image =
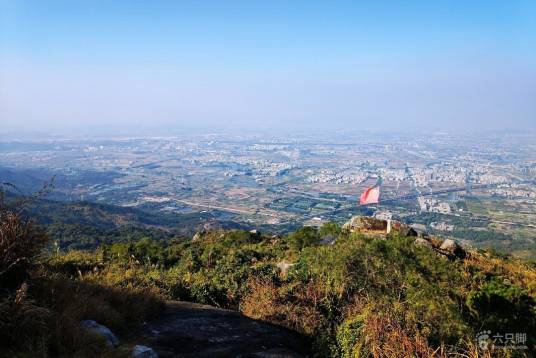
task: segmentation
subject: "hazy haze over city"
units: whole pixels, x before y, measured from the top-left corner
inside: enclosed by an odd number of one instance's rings
[[[38,191],[45,180],[58,179],[50,198],[62,203],[99,203],[171,217],[171,221],[190,215],[200,222],[180,221],[186,231],[210,219],[231,227],[238,225],[285,233],[304,225],[318,226],[331,221],[342,224],[354,214],[401,220],[427,232],[455,237],[477,247],[490,247],[524,257],[536,257],[534,242],[536,211],[536,51],[536,6],[531,1],[424,1],[369,3],[340,1],[325,3],[298,1],[179,1],[130,2],[2,1],[0,49],[0,180],[17,186],[18,194]],[[381,203],[372,208],[358,203],[364,190],[381,185]],[[57,237],[67,248],[69,239]]]
[[[338,1],[329,3],[236,1],[230,2],[136,2],[2,1],[0,7],[0,113],[2,132],[25,131],[71,134],[162,134],[169,130],[195,129],[302,130],[346,129],[385,130],[471,130],[534,129],[536,121],[536,26],[534,1],[496,1],[386,2],[380,5]]]

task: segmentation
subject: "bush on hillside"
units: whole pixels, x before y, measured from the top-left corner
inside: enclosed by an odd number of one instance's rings
[[[473,319],[481,326],[494,332],[536,332],[536,302],[534,298],[529,295],[527,291],[518,286],[497,278],[495,278],[478,289],[471,291],[467,298],[467,304],[471,310]]]
[[[41,227],[35,225],[33,221],[23,216],[20,204],[7,206],[3,200],[4,196],[0,185],[0,357],[22,357],[73,356],[88,357],[110,355],[111,353],[102,338],[83,329],[80,325],[81,319],[95,319],[120,332],[124,331],[159,312],[163,306],[162,300],[151,287],[112,287],[88,280],[102,268],[103,253],[72,252],[64,256],[55,254],[52,258],[41,257],[47,241],[47,236]],[[146,251],[151,249],[142,241],[138,247]]]
[[[47,237],[44,232],[30,220],[23,219],[19,213],[5,209],[0,209],[0,287],[10,290],[19,288],[20,286],[28,277],[29,270],[35,259],[40,253],[47,241]]]
[[[313,227],[304,227],[288,235],[287,240],[292,248],[295,250],[301,250],[304,248],[316,245],[319,243],[320,238],[317,230]]]

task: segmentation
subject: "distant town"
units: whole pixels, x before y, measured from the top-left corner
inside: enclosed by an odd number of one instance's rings
[[[273,136],[207,134],[163,137],[115,137],[95,139],[61,139],[0,142],[0,165],[3,181],[10,180],[25,190],[30,191],[52,176],[56,177],[52,198],[63,201],[86,201],[175,213],[211,212],[217,218],[239,222],[253,227],[268,226],[277,232],[303,225],[319,225],[328,221],[345,222],[352,215],[361,214],[404,221],[419,230],[460,239],[478,247],[491,246],[522,256],[530,256],[536,245],[536,136],[523,134],[452,135],[445,133],[414,135],[375,133],[345,133],[328,136],[311,135]],[[381,196],[379,205],[359,206],[358,200],[362,190],[381,183]]]

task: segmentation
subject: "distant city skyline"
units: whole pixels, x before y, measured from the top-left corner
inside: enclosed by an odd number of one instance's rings
[[[536,130],[536,3],[529,1],[465,1],[357,2],[213,1],[93,2],[0,0],[0,132],[17,131],[69,134],[159,134],[184,130],[312,131],[341,130],[411,131],[416,130]]]

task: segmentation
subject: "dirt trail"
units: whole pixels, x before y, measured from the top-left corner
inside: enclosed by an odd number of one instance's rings
[[[238,312],[187,302],[170,302],[160,318],[145,325],[141,334],[144,343],[151,347],[162,357],[261,357],[265,358],[300,357],[308,357],[309,347],[307,340],[295,332],[276,326],[246,317]]]

